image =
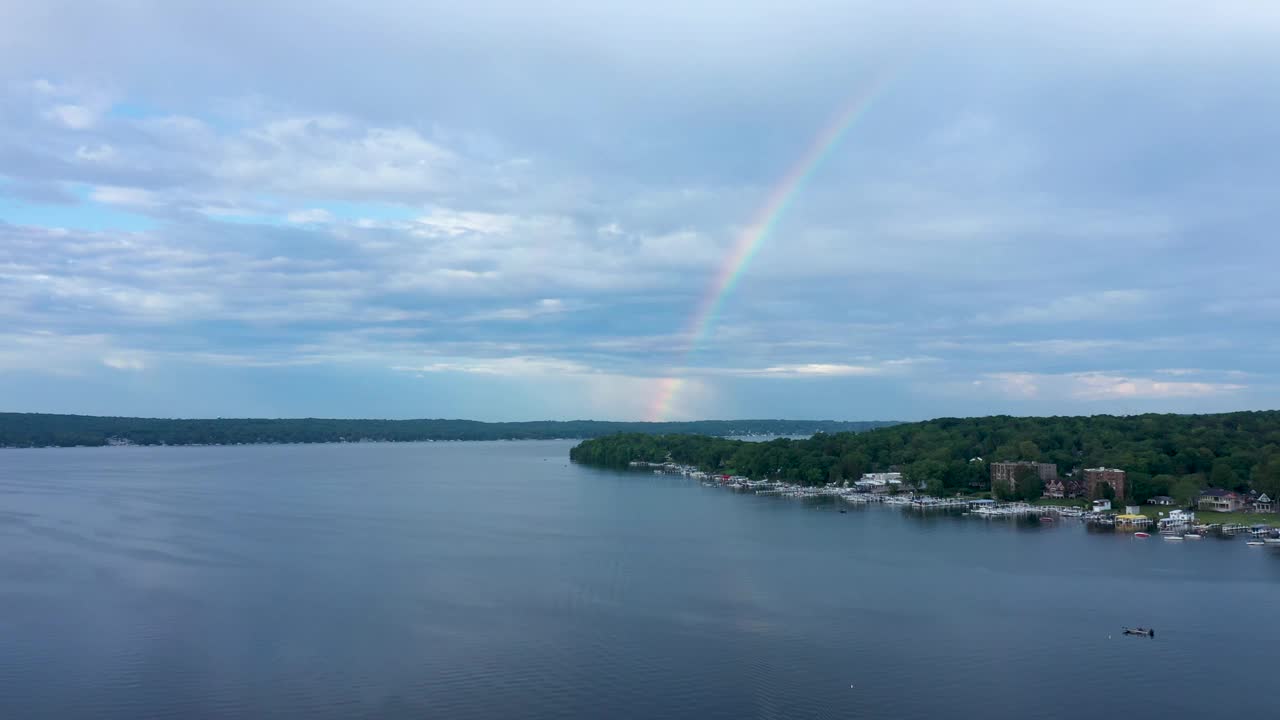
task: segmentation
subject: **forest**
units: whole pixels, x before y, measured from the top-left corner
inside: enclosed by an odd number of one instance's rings
[[[1060,476],[1089,467],[1115,467],[1127,471],[1129,499],[1141,503],[1156,495],[1170,495],[1183,504],[1207,487],[1265,492],[1274,497],[1280,496],[1280,411],[1190,415],[1152,414],[1129,416],[942,418],[870,429],[864,432],[819,433],[808,439],[756,442],[701,436],[619,434],[587,440],[570,450],[573,461],[611,467],[625,467],[630,460],[660,462],[668,459],[707,470],[814,485],[858,479],[865,472],[897,470],[911,483],[922,485],[934,495],[989,489],[990,462],[1025,460],[1056,463]]]
[[[167,419],[21,413],[0,413],[0,448],[100,446],[115,444],[152,445],[209,445],[275,443],[314,443],[366,441],[487,440],[590,438],[619,432],[678,434],[693,433],[718,436],[751,435],[809,435],[819,432],[857,431],[892,423],[875,421],[739,420],[647,423],[643,422],[571,421],[487,422],[448,419],[379,420],[375,419]]]

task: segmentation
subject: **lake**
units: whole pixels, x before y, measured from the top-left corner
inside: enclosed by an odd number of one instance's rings
[[[0,450],[0,718],[887,718],[1226,717],[1230,712],[1274,716],[1280,552],[1217,539],[1177,543],[1088,530],[1074,520],[1055,524],[936,515],[883,507],[860,507],[738,494],[672,476],[598,470],[568,464],[569,441],[280,446]],[[1155,639],[1121,636],[1125,624],[1155,627]]]

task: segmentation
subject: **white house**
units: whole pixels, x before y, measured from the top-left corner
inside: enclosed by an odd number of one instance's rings
[[[865,491],[882,492],[898,487],[902,485],[902,476],[900,472],[888,472],[884,473],[867,473],[863,474],[860,480],[855,483],[856,487]]]
[[[1270,513],[1273,509],[1273,501],[1266,493],[1262,493],[1253,503],[1253,508],[1255,512]]]
[[[1099,499],[1093,501],[1092,508],[1094,512],[1100,512],[1112,510],[1111,501],[1107,499]]]

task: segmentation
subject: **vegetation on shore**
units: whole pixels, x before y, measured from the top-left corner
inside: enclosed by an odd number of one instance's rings
[[[1129,500],[1142,504],[1157,495],[1172,495],[1183,508],[1206,486],[1240,490],[1254,489],[1280,498],[1280,411],[1191,415],[1151,414],[1134,416],[945,418],[878,428],[862,433],[819,434],[809,439],[752,443],[713,437],[621,434],[584,441],[570,452],[574,461],[623,468],[630,460],[661,461],[668,459],[707,470],[814,485],[857,479],[864,472],[900,470],[909,482],[925,484],[930,494],[941,495],[989,487],[989,462],[1025,460],[1055,463],[1061,475],[1082,468],[1104,466],[1127,470]]]
[[[486,422],[449,419],[387,420],[363,419],[161,419],[21,413],[0,413],[0,447],[99,446],[115,443],[153,445],[351,442],[356,441],[488,440],[588,438],[617,433],[695,433],[709,435],[807,435],[817,432],[859,431],[893,423],[876,421],[737,420],[651,423],[639,422],[576,421]]]

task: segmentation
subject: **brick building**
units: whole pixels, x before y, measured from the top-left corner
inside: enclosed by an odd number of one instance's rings
[[[1042,463],[1027,461],[1020,461],[1016,462],[999,462],[991,463],[990,467],[992,490],[1001,487],[1013,492],[1016,488],[1016,473],[1019,467],[1031,467],[1036,470],[1046,490],[1054,486],[1061,487],[1058,477],[1056,464],[1050,463]]]
[[[1128,497],[1127,492],[1125,471],[1113,468],[1100,468],[1083,469],[1083,474],[1085,485],[1085,489],[1089,497],[1094,497],[1097,486],[1104,482],[1110,485],[1114,492],[1116,498],[1121,499]]]

